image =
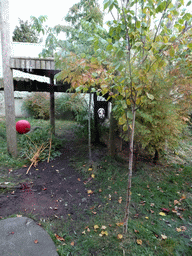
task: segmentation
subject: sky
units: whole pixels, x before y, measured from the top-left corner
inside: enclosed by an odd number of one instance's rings
[[[46,23],[47,24],[51,27],[58,24],[64,24],[64,20],[63,18],[67,15],[69,8],[71,8],[74,4],[79,2],[79,0],[56,0],[52,1],[48,0],[31,0],[33,1],[25,0],[9,0],[10,16],[10,28],[11,34],[14,30],[16,25],[19,25],[18,18],[19,18],[25,21],[30,20],[30,16],[33,16],[38,17],[41,15],[47,15],[48,19]],[[101,10],[103,10],[103,0],[99,0],[99,5],[100,3]]]

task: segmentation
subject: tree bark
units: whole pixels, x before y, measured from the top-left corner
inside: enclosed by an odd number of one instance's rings
[[[52,74],[50,77],[50,119],[51,131],[54,135],[55,133],[55,107],[54,92],[54,77]]]
[[[113,115],[112,111],[111,110],[110,117],[110,121],[109,136],[109,154],[111,157],[115,156],[116,151],[115,140],[115,135],[116,121]]]
[[[129,155],[129,168],[128,179],[127,196],[125,210],[124,224],[123,229],[124,233],[127,233],[128,223],[129,217],[129,213],[131,198],[131,189],[132,175],[133,157],[133,152],[134,140],[135,122],[136,112],[135,107],[134,105],[132,109],[133,117],[132,122],[132,126],[130,138]]]
[[[4,92],[5,105],[6,125],[7,147],[9,153],[13,156],[17,158],[17,140],[16,136],[15,119],[15,113],[14,94],[13,79],[12,72],[10,68],[11,43],[10,35],[9,14],[9,1],[7,0],[1,0],[0,3],[0,25],[1,29],[2,59],[3,70]]]
[[[89,157],[89,162],[90,164],[92,163],[92,159],[91,144],[91,104],[92,94],[90,91],[89,96],[89,100],[88,115],[88,141]]]

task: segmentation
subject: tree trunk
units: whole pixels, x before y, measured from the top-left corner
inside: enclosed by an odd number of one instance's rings
[[[115,144],[115,135],[116,121],[113,115],[112,111],[111,110],[110,117],[110,121],[109,136],[109,154],[111,157],[115,156],[116,147]]]
[[[1,29],[2,59],[3,71],[4,93],[5,104],[6,124],[7,148],[9,153],[13,156],[17,158],[17,142],[15,124],[15,115],[14,94],[13,79],[12,72],[10,68],[10,55],[11,47],[9,19],[9,1],[7,0],[1,0],[0,3],[0,25]]]
[[[50,119],[51,131],[54,135],[55,133],[55,107],[54,92],[54,77],[52,74],[50,77]]]
[[[125,234],[126,232],[127,234],[128,223],[129,217],[129,213],[131,198],[131,189],[132,175],[133,157],[133,153],[134,139],[135,121],[136,113],[135,106],[133,106],[132,110],[133,116],[132,123],[132,127],[130,137],[130,143],[129,160],[129,167],[128,180],[127,195],[125,211],[124,224],[123,230]]]
[[[94,96],[94,138],[95,136],[94,141],[95,144],[100,144],[100,139],[99,135],[100,137],[99,130],[98,118],[96,106],[97,102],[97,95],[95,91]]]
[[[89,96],[89,100],[88,115],[88,141],[89,157],[89,162],[90,164],[92,163],[92,159],[91,144],[91,105],[92,93],[90,92]]]

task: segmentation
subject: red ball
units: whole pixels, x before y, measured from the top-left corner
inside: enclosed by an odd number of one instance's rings
[[[16,131],[21,134],[23,134],[29,132],[31,127],[29,122],[25,120],[19,120],[16,124]]]

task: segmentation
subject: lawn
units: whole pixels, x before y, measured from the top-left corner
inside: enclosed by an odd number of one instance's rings
[[[178,154],[170,160],[163,159],[159,164],[155,165],[149,162],[138,162],[137,167],[133,174],[132,187],[132,196],[130,216],[127,234],[123,234],[122,221],[123,223],[127,183],[127,163],[123,161],[117,161],[105,155],[93,164],[93,168],[89,168],[85,154],[80,154],[87,150],[87,145],[83,142],[75,149],[79,152],[76,156],[71,156],[70,165],[79,173],[84,176],[85,186],[89,190],[90,196],[97,195],[100,203],[96,202],[86,211],[86,215],[82,212],[78,212],[78,217],[74,220],[72,216],[68,215],[68,220],[60,218],[39,219],[34,215],[29,216],[39,223],[50,235],[57,247],[58,254],[61,256],[72,255],[97,255],[101,256],[138,255],[181,255],[188,256],[192,255],[192,166],[184,158],[183,162],[178,162]],[[0,182],[14,182],[13,177],[5,175],[7,168],[18,168],[25,164],[30,164],[29,159],[24,159],[25,151],[21,146],[30,142],[27,139],[21,142],[20,135],[18,137],[19,149],[22,153],[16,161],[6,154],[6,145],[4,133],[5,128],[3,122],[0,123],[1,128],[0,141],[1,145],[0,174]],[[73,130],[77,132],[77,125],[73,122],[56,121],[56,134],[61,137],[69,131]],[[29,120],[34,125],[43,126],[45,131],[49,125],[47,121],[43,121]],[[52,158],[59,155],[58,149],[60,145],[56,138],[54,143],[55,147]],[[43,132],[38,142],[49,141],[50,136],[44,134]],[[94,153],[99,148],[93,148]],[[188,141],[190,145],[191,136]],[[179,148],[176,152],[180,152]]]

